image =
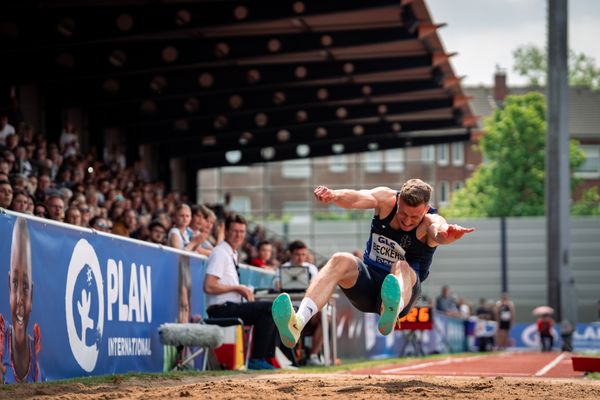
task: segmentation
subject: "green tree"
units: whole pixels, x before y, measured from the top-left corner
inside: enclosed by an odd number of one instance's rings
[[[444,210],[444,215],[452,217],[544,216],[544,208],[546,122],[545,117],[545,100],[541,94],[532,92],[521,96],[507,96],[504,107],[497,110],[485,120],[485,133],[479,144],[479,149],[483,154],[485,162],[478,167],[467,181],[465,187],[453,194],[449,207]],[[585,156],[576,141],[570,141],[570,166],[572,171],[583,162]]]
[[[596,216],[600,216],[600,195],[597,187],[592,187],[583,192],[581,199],[572,206],[571,213],[572,215],[581,216],[592,215]]]
[[[517,74],[527,77],[530,85],[537,86],[541,86],[545,85],[547,72],[547,50],[533,45],[525,45],[519,47],[513,51],[514,63],[513,69]],[[568,58],[569,78],[569,84],[572,86],[586,86],[595,89],[600,89],[600,68],[596,66],[594,59],[583,53],[577,53],[570,49]]]

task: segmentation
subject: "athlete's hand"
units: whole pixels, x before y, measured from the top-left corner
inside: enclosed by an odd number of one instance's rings
[[[336,200],[334,191],[330,189],[325,186],[317,186],[319,187],[315,188],[314,193],[315,197],[321,202],[326,204],[334,202]]]
[[[438,231],[436,236],[435,241],[441,244],[448,244],[460,239],[467,233],[473,232],[476,228],[466,228],[456,224],[448,224],[446,229]]]

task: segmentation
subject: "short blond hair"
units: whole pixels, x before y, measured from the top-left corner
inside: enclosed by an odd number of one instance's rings
[[[433,190],[431,186],[425,182],[419,179],[410,179],[404,183],[400,191],[400,198],[407,204],[412,207],[418,206],[422,204],[427,204],[431,197]]]

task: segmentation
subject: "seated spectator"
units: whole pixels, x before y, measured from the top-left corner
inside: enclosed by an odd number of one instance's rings
[[[90,227],[96,230],[103,232],[110,233],[112,227],[108,220],[106,218],[99,216],[95,217],[90,220]]]
[[[8,209],[11,205],[13,197],[13,189],[10,183],[6,180],[2,180],[1,182],[0,180],[0,208],[3,208]]]
[[[453,297],[450,296],[450,291],[448,286],[444,285],[441,290],[441,294],[436,299],[436,310],[441,312],[447,315],[455,317],[460,318],[460,312],[455,301]]]
[[[48,211],[46,207],[43,203],[38,203],[34,205],[34,210],[33,214],[38,217],[43,218],[48,218]]]
[[[154,220],[149,225],[149,236],[148,241],[152,243],[163,245],[167,245],[167,232],[161,222]]]
[[[65,221],[63,222],[77,226],[82,226],[82,222],[81,213],[77,207],[69,207],[65,212]]]
[[[254,301],[253,290],[247,286],[240,284],[238,272],[238,250],[245,239],[247,223],[242,216],[234,214],[227,217],[225,224],[225,240],[216,246],[208,259],[204,284],[204,291],[206,295],[207,313],[212,318],[240,318],[248,325],[254,325],[254,338],[249,365],[249,369],[274,369],[268,360],[274,358],[275,350],[276,330],[271,314],[272,302]]]
[[[312,340],[310,353],[306,361],[307,365],[325,365],[321,359],[320,354],[323,349],[323,334],[321,318],[321,311],[311,318],[304,328],[301,334],[303,336],[312,336]],[[315,265],[308,262],[309,251],[305,243],[297,239],[289,244],[288,249],[290,256],[289,260],[281,265],[281,267],[296,266],[303,266],[308,268],[311,282],[318,274],[318,269]],[[279,269],[276,281],[281,283],[280,273]]]
[[[10,206],[10,210],[23,213],[26,213],[28,204],[29,197],[25,191],[18,189],[14,191],[13,196],[12,202]]]
[[[37,184],[37,188],[34,194],[36,200],[41,202],[45,202],[46,200],[47,193],[51,188],[52,183],[49,174],[43,173],[38,175]]]
[[[46,206],[48,210],[48,215],[50,219],[57,221],[64,221],[64,210],[65,208],[63,199],[60,195],[56,194],[52,194],[48,196],[46,202]]]
[[[258,244],[257,257],[251,260],[250,264],[257,267],[265,268],[275,270],[277,267],[272,257],[272,244],[268,240],[264,240]]]
[[[113,225],[112,233],[122,236],[127,237],[132,237],[133,233],[138,229],[138,215],[135,210],[130,208],[123,211],[121,215],[118,219]]]

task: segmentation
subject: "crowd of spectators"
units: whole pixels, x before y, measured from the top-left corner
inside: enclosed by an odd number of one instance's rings
[[[229,211],[218,205],[190,205],[186,196],[176,191],[168,191],[163,181],[150,181],[148,173],[141,162],[136,162],[131,166],[126,166],[124,157],[113,151],[105,155],[101,161],[95,148],[83,154],[80,148],[78,132],[72,124],[66,123],[57,143],[48,142],[45,135],[37,133],[33,127],[20,119],[9,121],[10,112],[0,111],[0,207],[14,211],[149,242],[194,251],[207,257],[224,236],[224,219]],[[287,258],[285,241],[268,237],[264,229],[258,224],[249,234],[241,250],[241,261],[254,266],[276,270]]]

